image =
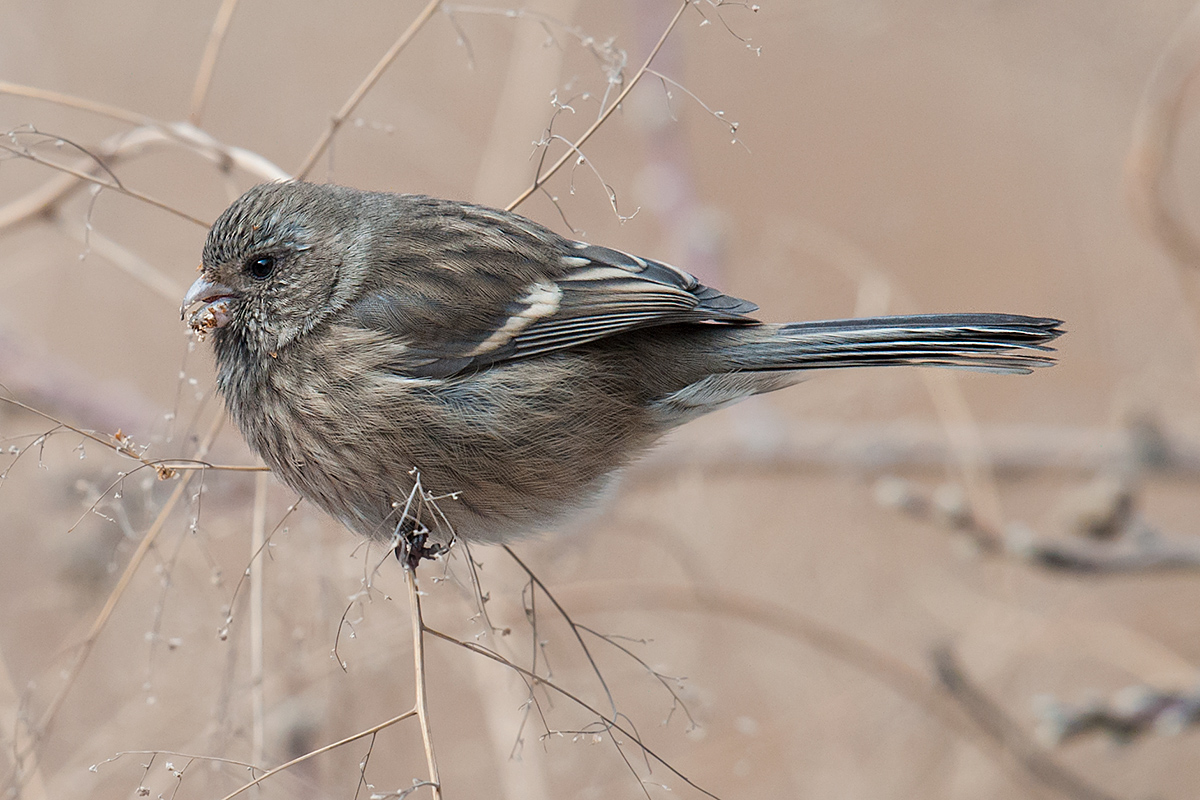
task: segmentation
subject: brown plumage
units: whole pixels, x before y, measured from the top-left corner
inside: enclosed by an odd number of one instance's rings
[[[184,308],[203,303],[190,319],[195,329],[213,332],[219,390],[238,428],[276,474],[297,492],[364,536],[387,541],[399,528],[397,504],[408,498],[417,472],[426,491],[449,496],[421,521],[437,540],[503,541],[548,528],[600,495],[618,471],[668,429],[741,398],[787,386],[815,368],[915,364],[1022,373],[1050,363],[1047,344],[1060,334],[1058,320],[998,314],[950,314],[765,325],[748,316],[757,306],[719,293],[669,265],[568,239],[510,212],[422,196],[372,193],[338,186],[291,182],[256,186],[228,208],[212,227],[203,252],[203,274],[185,297]]]

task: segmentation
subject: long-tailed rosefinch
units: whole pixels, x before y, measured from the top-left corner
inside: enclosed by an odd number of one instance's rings
[[[1046,345],[1061,333],[1058,320],[999,314],[948,314],[774,324],[761,323],[748,316],[757,306],[720,293],[670,265],[565,238],[516,214],[460,202],[298,182],[258,185],[232,204],[212,226],[203,253],[203,273],[184,298],[184,308],[203,304],[190,318],[194,328],[212,331],[219,387],[233,418],[253,448],[286,484],[360,534],[380,540],[424,526],[436,542],[456,535],[468,541],[499,542],[547,528],[598,497],[624,466],[670,428],[746,397],[790,385],[811,369],[890,365],[930,365],[1018,373],[1051,363]],[[400,517],[418,474],[426,492],[446,496],[437,508]]]

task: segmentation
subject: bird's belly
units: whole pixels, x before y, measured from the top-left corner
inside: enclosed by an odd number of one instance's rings
[[[251,402],[229,404],[247,440],[285,483],[355,532],[383,542],[393,537],[406,513],[430,531],[434,539],[447,542],[454,534],[469,541],[501,542],[559,526],[578,511],[596,502],[613,485],[615,473],[655,438],[656,432],[622,384],[623,376],[593,364],[581,371],[568,357],[536,359],[449,379],[412,379],[378,368],[343,368],[347,360],[325,359],[325,368],[288,376],[289,359],[282,352],[268,379],[257,387]]]

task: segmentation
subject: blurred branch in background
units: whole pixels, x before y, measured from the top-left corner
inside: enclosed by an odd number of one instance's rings
[[[1046,755],[1041,749],[1004,711],[1001,706],[994,701],[967,676],[950,646],[936,648],[932,655],[933,668],[941,686],[949,696],[953,698],[983,732],[1027,771],[1045,785],[1063,796],[1081,800],[1115,800],[1116,796],[1082,779],[1060,766]]]
[[[188,121],[196,127],[200,127],[203,112],[221,48],[226,38],[233,15],[238,4],[238,0],[223,0],[214,18],[211,31],[203,53],[192,92]]]
[[[1142,95],[1133,123],[1132,138],[1125,164],[1126,189],[1135,215],[1174,259],[1187,267],[1200,268],[1200,239],[1173,197],[1169,196],[1166,189],[1166,178],[1170,169],[1188,95],[1200,70],[1200,4],[1196,4],[1178,28],[1160,55]]]
[[[1150,757],[1113,766],[1114,758],[1072,752],[1070,772],[1039,751],[1015,720],[940,649],[930,677],[926,643],[946,636],[939,608],[957,635],[995,644],[992,670],[967,660],[991,692],[1002,680],[1009,698],[1074,655],[1056,634],[1124,601],[1121,581],[1059,578],[1200,567],[1200,535],[1166,535],[1156,502],[1164,493],[1183,506],[1200,478],[1200,440],[1192,419],[1177,407],[1117,428],[1111,384],[1129,380],[1129,365],[1096,345],[1098,332],[1143,344],[1111,319],[1135,303],[1114,265],[1101,282],[1085,263],[1115,249],[1120,203],[1109,199],[1112,163],[1095,163],[1096,151],[1121,152],[1135,86],[1178,10],[1126,11],[1130,19],[1149,20],[1135,38],[1078,4],[1055,5],[1057,28],[1027,24],[1046,4],[934,10],[928,17],[901,4],[769,5],[763,15],[765,55],[759,80],[732,69],[716,47],[750,45],[722,16],[724,3],[562,4],[558,9],[370,3],[337,20],[319,5],[286,7],[212,0],[205,17],[174,16],[186,34],[170,44],[200,67],[170,76],[171,60],[158,55],[165,94],[152,81],[127,92],[129,53],[115,59],[77,45],[62,25],[37,44],[48,54],[18,64],[21,78],[143,108],[175,108],[191,86],[188,122],[169,122],[82,97],[0,81],[0,95],[24,116],[5,124],[11,156],[67,171],[26,181],[23,162],[0,207],[0,233],[81,245],[118,271],[109,294],[81,293],[71,301],[118,309],[127,276],[173,312],[193,266],[199,228],[174,238],[153,224],[159,213],[95,214],[78,190],[117,174],[123,183],[214,214],[210,180],[235,195],[247,181],[288,175],[250,147],[308,170],[332,141],[339,148],[338,179],[448,195],[474,191],[488,203],[528,186],[523,200],[551,174],[537,158],[566,167],[551,186],[566,185],[585,149],[633,208],[652,195],[637,176],[656,162],[671,160],[663,194],[686,194],[674,217],[650,213],[614,236],[616,247],[686,245],[677,263],[788,311],[843,314],[925,310],[935,302],[1046,302],[1046,312],[1071,319],[1062,367],[995,400],[980,385],[939,374],[904,397],[819,394],[817,403],[781,424],[787,396],[747,410],[714,436],[682,436],[631,469],[619,499],[629,509],[679,532],[679,549],[706,569],[689,571],[650,543],[646,526],[615,540],[611,518],[595,534],[522,544],[521,557],[582,590],[555,590],[573,616],[557,630],[491,563],[486,576],[501,632],[483,647],[454,627],[477,677],[443,653],[429,653],[430,709],[449,791],[525,798],[554,796],[567,780],[610,792],[606,778],[627,766],[594,760],[574,770],[548,722],[539,745],[513,757],[525,699],[546,703],[550,657],[556,686],[594,686],[569,633],[593,635],[610,624],[580,615],[623,611],[621,631],[660,638],[652,648],[591,648],[605,668],[631,657],[636,681],[702,673],[673,696],[696,713],[687,739],[674,728],[661,752],[704,781],[759,796],[792,796],[835,788],[867,797],[1024,795],[1102,799],[1118,769],[1123,795],[1191,796],[1195,772],[1154,770]],[[231,478],[201,526],[198,495],[146,496],[150,515],[120,529],[99,570],[106,592],[140,540],[133,564],[160,606],[169,593],[181,613],[160,624],[190,636],[188,657],[154,661],[145,686],[132,654],[141,638],[161,635],[138,617],[141,594],[122,599],[119,614],[96,621],[66,688],[49,677],[65,662],[56,643],[78,641],[95,609],[72,606],[70,579],[53,579],[66,554],[86,550],[88,526],[65,535],[57,517],[79,474],[51,458],[44,476],[32,456],[10,478],[0,528],[12,530],[3,598],[21,619],[7,622],[0,651],[0,739],[11,754],[37,752],[24,762],[25,794],[108,795],[123,776],[99,784],[79,764],[128,747],[130,740],[190,742],[196,750],[303,768],[260,786],[265,796],[345,791],[351,781],[390,774],[419,762],[416,724],[389,731],[377,744],[374,734],[415,712],[367,728],[379,708],[407,708],[412,681],[396,668],[395,619],[346,644],[348,670],[321,671],[343,605],[350,546],[341,531],[314,516],[260,550],[287,567],[272,568],[250,643],[214,644],[208,617],[225,613],[210,573],[239,574],[250,507],[243,478]],[[121,368],[96,366],[93,327],[79,327],[80,306],[55,301],[81,274],[12,256],[1,275],[0,380],[15,397],[122,450],[121,430],[153,430],[165,410],[151,400],[208,387],[200,367],[175,368],[178,345],[165,313],[155,326],[112,325],[106,342],[129,343]],[[1200,53],[1200,6],[1178,28],[1142,98],[1126,175],[1137,214],[1180,264],[1200,265],[1200,227],[1189,222],[1168,181]],[[1141,689],[1077,707],[1048,705],[1043,723],[1062,741],[1099,729],[1126,737],[1190,727],[1195,720],[1196,693]],[[1097,657],[1135,672],[1155,643],[1179,653],[1185,682],[1195,622],[1174,611],[1194,596],[1186,576],[1154,600],[1139,599],[1121,657]],[[955,533],[1011,569],[954,560],[942,541],[922,550],[895,540],[894,518],[865,510],[863,477],[889,476],[876,484],[878,501]],[[21,128],[33,108],[102,118],[81,159],[56,137],[62,121]],[[936,721],[893,737],[865,697],[892,692]],[[745,98],[736,115],[752,133],[756,160],[731,165],[704,147],[741,132],[716,109]],[[173,546],[209,548],[201,564],[155,559],[156,513],[176,506]],[[984,612],[945,609],[966,593],[1013,616],[1006,621],[1053,631],[1040,640],[988,624]],[[453,576],[423,584],[429,614],[457,615],[450,626],[475,610],[455,603]],[[833,658],[800,664],[793,648],[760,648],[730,637],[767,630],[803,643]],[[545,127],[540,116],[586,96],[560,135],[529,145]],[[192,768],[178,794],[220,796],[205,781],[250,780]],[[603,204],[590,180],[569,211],[592,226]],[[624,663],[607,675],[624,709],[639,709]],[[770,269],[759,263],[752,242],[779,238],[786,256]],[[320,695],[298,727],[279,723],[295,698]],[[1126,62],[1113,62],[1089,37],[1121,36]],[[1162,343],[1171,380],[1194,346]],[[1019,214],[1009,218],[990,192],[1010,180]],[[1057,521],[1012,522],[1059,497]],[[693,587],[637,587],[680,568]],[[57,340],[29,324],[29,307],[63,331]],[[169,342],[176,350],[141,360],[141,342]],[[1134,376],[1157,403],[1167,378]],[[666,108],[647,134],[641,98]],[[1104,231],[1074,208],[1104,208]],[[358,738],[375,753],[331,752]],[[136,6],[119,24],[136,28],[148,11]],[[254,651],[252,694],[239,656]],[[26,410],[0,412],[7,424],[25,426]],[[628,75],[625,51],[651,54]],[[848,279],[827,282],[819,267],[830,263]],[[414,69],[402,71],[392,60],[403,50]],[[448,28],[464,39],[467,70]],[[753,740],[744,717],[770,733]],[[733,524],[694,525],[692,514]],[[377,129],[401,134],[383,147]],[[28,486],[48,494],[33,508]]]
[[[320,138],[314,145],[296,173],[296,178],[305,179],[328,148],[339,130],[349,116],[414,37],[426,24],[441,5],[441,0],[431,0],[393,43],[348,98],[338,112],[334,114]]]
[[[563,593],[573,609],[639,608],[703,614],[734,619],[749,626],[759,627],[812,648],[882,683],[1011,771],[1024,786],[1040,795],[1048,793],[1074,800],[1115,800],[1108,794],[1064,768],[1039,749],[1001,709],[966,680],[948,647],[939,648],[934,655],[935,672],[943,692],[931,685],[926,675],[893,655],[848,632],[762,598],[708,584],[689,587],[658,586],[613,581],[602,585],[578,585]]]
[[[834,421],[811,418],[798,425],[785,425],[770,419],[756,419],[732,432],[698,441],[676,441],[656,451],[632,468],[638,486],[654,486],[687,469],[705,474],[750,473],[789,473],[836,470],[873,474],[910,470],[944,470],[957,455],[942,424],[913,419],[900,419],[883,423]],[[1155,475],[1188,480],[1200,480],[1200,441],[1182,432],[1166,431],[1156,423],[1133,422],[1127,429],[1024,423],[1014,424],[980,423],[977,430],[993,472],[1009,479],[1046,472],[1064,478],[1089,478],[1096,473],[1118,469],[1129,463],[1141,463]]]
[[[1166,690],[1144,685],[1134,685],[1121,690],[1108,699],[1095,699],[1074,706],[1049,697],[1038,699],[1036,711],[1039,718],[1038,737],[1047,744],[1054,746],[1094,733],[1107,734],[1120,743],[1126,743],[1138,737],[1156,734],[1165,735],[1178,735],[1200,722],[1200,689]]]
[[[264,180],[286,179],[289,175],[263,157],[240,148],[222,145],[206,133],[185,122],[173,123],[155,123],[115,134],[87,149],[89,155],[72,164],[57,164],[40,158],[38,162],[64,173],[47,181],[42,187],[0,207],[0,231],[53,213],[57,206],[86,184],[104,185],[96,174],[110,169],[122,160],[138,158],[159,147],[170,144],[180,145],[210,161],[224,172],[235,166]],[[159,201],[153,201],[155,205],[206,227],[207,223],[197,220],[187,213]],[[0,84],[0,93],[21,94],[27,88]],[[4,147],[15,156],[22,156],[21,150],[10,145]],[[61,102],[64,98],[54,94],[44,98],[52,102]],[[7,134],[9,140],[23,132],[15,129]],[[40,133],[48,140],[54,141],[54,134]],[[126,189],[133,196],[143,200],[148,198]]]
[[[955,484],[943,484],[927,495],[915,482],[889,476],[876,482],[875,501],[883,507],[895,509],[917,519],[942,525],[967,539],[981,555],[993,556],[1003,555],[1052,571],[1098,574],[1200,569],[1200,534],[1167,534],[1154,527],[1135,510],[1136,490],[1124,481],[1102,477],[1068,495],[1061,508],[1066,536],[1045,537],[1023,522],[1008,522],[1001,531],[986,525],[974,517],[963,493]]]

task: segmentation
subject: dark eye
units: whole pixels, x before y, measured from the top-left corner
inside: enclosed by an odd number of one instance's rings
[[[274,270],[276,265],[276,257],[269,255],[266,255],[251,259],[247,262],[246,267],[251,276],[256,279],[261,280],[268,278]]]

